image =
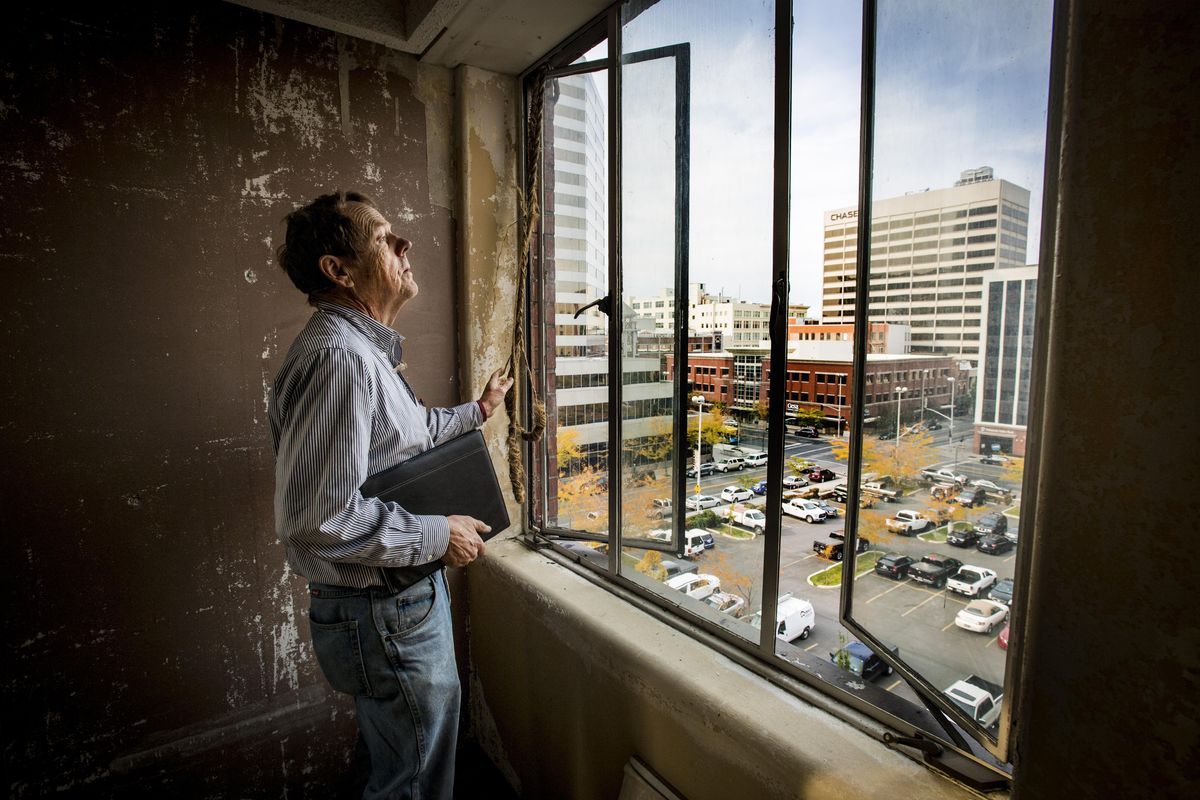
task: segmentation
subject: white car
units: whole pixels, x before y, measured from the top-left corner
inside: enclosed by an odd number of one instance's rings
[[[713,462],[715,470],[724,473],[731,471],[739,471],[745,468],[746,464],[743,458],[737,457],[730,457],[717,460]]]
[[[729,614],[734,615],[744,607],[746,602],[743,597],[722,591],[715,591],[703,600],[704,602],[718,611]]]
[[[682,592],[688,596],[698,600],[703,600],[720,589],[720,580],[716,576],[702,573],[684,573],[669,579],[665,582],[667,587]]]
[[[946,587],[951,591],[968,596],[977,597],[996,582],[997,574],[993,570],[971,565],[964,565],[952,576],[948,579]]]
[[[809,481],[804,477],[796,475],[788,475],[783,478],[782,484],[785,489],[791,489],[804,487],[809,485]]]
[[[672,531],[669,529],[652,529],[647,534],[647,538],[658,541],[665,542],[670,542],[672,537]]]
[[[727,502],[738,502],[748,500],[754,496],[752,490],[737,486],[727,486],[721,492],[720,499]]]
[[[714,507],[720,503],[716,498],[711,496],[698,494],[689,496],[684,505],[689,509],[696,510]]]
[[[768,459],[768,455],[765,453],[758,452],[760,453],[754,453],[744,456],[744,461],[747,466],[766,466]]]
[[[822,521],[827,517],[826,512],[814,502],[800,499],[793,499],[783,503],[781,509],[783,513],[802,519],[810,523],[814,523]]]
[[[989,600],[977,600],[972,601],[964,608],[958,612],[955,618],[955,624],[959,627],[969,631],[984,633],[990,633],[1005,620],[1008,614],[1008,608],[1002,604]]]

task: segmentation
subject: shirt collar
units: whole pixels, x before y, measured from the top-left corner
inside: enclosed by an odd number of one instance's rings
[[[404,337],[391,328],[380,323],[369,316],[347,306],[327,301],[317,301],[316,306],[318,310],[326,313],[335,314],[343,318],[384,352],[396,360],[400,351],[400,344],[404,341]]]

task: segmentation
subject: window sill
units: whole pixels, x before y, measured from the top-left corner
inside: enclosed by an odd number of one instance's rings
[[[730,796],[831,798],[887,796],[958,799],[979,796],[863,732],[883,730],[864,716],[858,726],[845,721],[854,711],[840,707],[836,716],[820,706],[835,702],[803,686],[804,698],[784,690],[696,637],[683,632],[546,555],[513,538],[490,543],[486,558],[468,568],[474,725],[493,734],[479,736],[495,757],[508,764],[526,796],[613,797],[619,792],[622,766],[635,753],[687,797]]]

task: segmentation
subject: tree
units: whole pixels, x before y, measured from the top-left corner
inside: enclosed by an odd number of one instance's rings
[[[824,418],[824,413],[818,409],[805,407],[800,409],[792,414],[801,426],[816,426],[821,424]]]
[[[719,578],[722,591],[738,595],[745,599],[746,604],[742,609],[748,609],[753,606],[758,595],[759,586],[753,578],[738,569],[725,552],[720,552],[705,562],[704,571]]]
[[[911,483],[919,478],[920,470],[929,457],[928,451],[933,441],[932,433],[925,431],[903,435],[899,440],[882,441],[875,437],[862,437],[862,472],[871,471],[890,476],[899,482]],[[831,453],[838,460],[848,463],[850,444],[848,440],[833,440],[831,444]]]
[[[761,421],[767,421],[769,414],[769,407],[768,403],[762,400],[758,400],[753,404],[752,409],[754,416]]]
[[[557,462],[560,476],[566,476],[570,474],[577,463],[584,456],[578,444],[579,435],[577,431],[566,429],[559,429],[556,434]]]
[[[641,559],[635,566],[635,570],[650,577],[652,580],[662,581],[666,579],[666,571],[662,564],[662,555],[660,551],[656,550],[646,550]]]
[[[703,415],[702,441],[706,444],[711,445],[726,441],[728,417],[718,407],[714,406],[710,409],[706,409]],[[688,425],[688,447],[694,449],[696,441],[697,418],[689,414]]]

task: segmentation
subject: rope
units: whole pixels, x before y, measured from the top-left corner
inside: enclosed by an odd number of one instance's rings
[[[544,433],[547,419],[545,403],[539,396],[528,360],[525,335],[526,325],[526,294],[533,239],[540,219],[541,163],[543,144],[543,119],[544,97],[547,70],[543,68],[538,74],[531,90],[528,105],[530,111],[526,129],[526,161],[529,178],[520,203],[523,223],[520,233],[520,247],[517,283],[514,333],[508,366],[514,381],[512,390],[504,398],[509,421],[507,445],[510,477],[514,497],[520,504],[525,501],[527,476],[522,451],[522,442],[539,440]],[[520,393],[527,385],[529,389],[533,420],[532,428],[527,429],[522,426],[520,418]]]

